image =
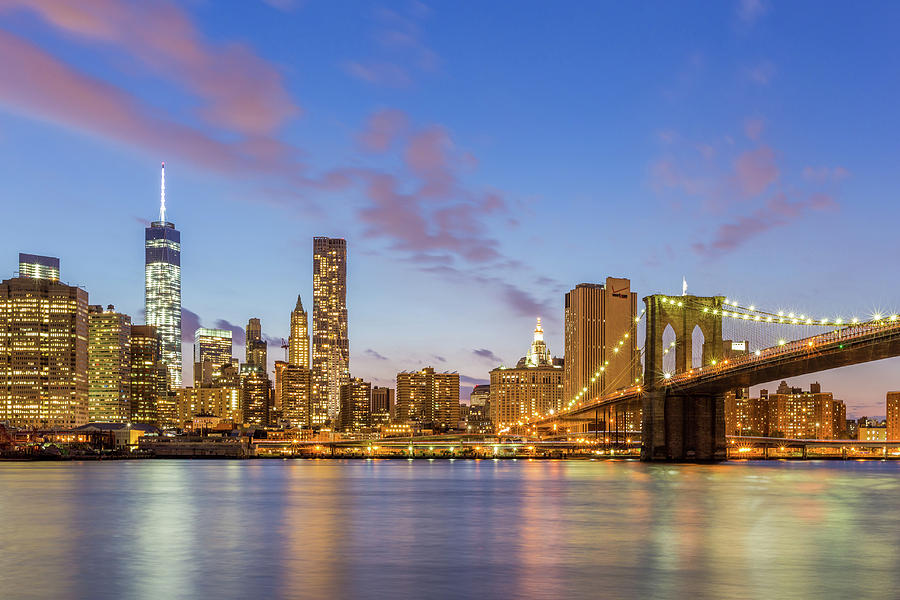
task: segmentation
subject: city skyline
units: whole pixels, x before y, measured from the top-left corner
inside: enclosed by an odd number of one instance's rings
[[[376,79],[377,65],[407,58],[392,55],[373,66],[352,60],[354,44],[318,63],[301,47],[297,59],[227,19],[215,26],[203,22],[209,8],[178,9],[201,50],[216,49],[219,40],[248,39],[245,49],[277,82],[246,102],[276,102],[270,122],[236,122],[211,88],[186,90],[216,109],[217,127],[314,151],[309,180],[286,192],[301,169],[283,169],[277,152],[241,163],[251,184],[222,173],[218,145],[205,154],[136,129],[127,141],[72,104],[67,111],[22,100],[23,89],[40,97],[41,80],[21,82],[13,75],[29,64],[50,64],[79,76],[69,85],[103,83],[154,106],[161,98],[121,79],[113,65],[97,66],[100,75],[86,75],[73,48],[91,54],[99,44],[114,44],[138,62],[145,58],[137,40],[99,40],[94,33],[24,7],[0,12],[17,30],[0,36],[4,48],[22,48],[0,93],[0,143],[11,148],[36,135],[46,142],[41,157],[15,152],[2,167],[9,195],[23,198],[21,218],[47,227],[40,239],[25,227],[11,233],[8,250],[61,257],[66,281],[83,285],[96,305],[114,304],[137,324],[144,322],[140,310],[140,222],[155,211],[157,161],[170,160],[168,218],[186,234],[183,356],[190,356],[190,335],[199,326],[239,329],[251,315],[260,318],[272,343],[288,338],[290,309],[298,294],[312,301],[309,240],[318,234],[346,238],[352,254],[347,277],[352,374],[378,385],[392,385],[393,373],[429,366],[460,371],[463,385],[485,381],[491,368],[516,361],[536,317],[542,317],[550,347],[563,349],[563,293],[580,283],[601,283],[608,276],[629,278],[638,297],[658,292],[679,293],[683,275],[693,293],[728,295],[769,308],[829,315],[897,311],[899,293],[890,260],[898,251],[889,225],[897,210],[889,200],[896,185],[891,167],[894,118],[887,107],[896,89],[878,73],[896,54],[885,27],[897,10],[886,6],[859,17],[870,32],[859,45],[834,31],[841,7],[817,4],[823,23],[803,35],[808,44],[790,45],[784,30],[802,17],[802,7],[765,5],[748,13],[739,2],[705,9],[703,19],[718,31],[693,40],[664,26],[675,7],[658,6],[645,25],[675,49],[658,67],[641,63],[653,85],[638,85],[621,69],[602,59],[595,70],[601,80],[619,82],[634,109],[612,100],[602,84],[588,84],[578,99],[563,86],[589,65],[576,52],[585,42],[573,35],[572,65],[554,76],[540,60],[532,61],[535,73],[501,81],[512,90],[546,77],[558,97],[502,99],[488,93],[482,110],[461,111],[438,99],[451,82],[461,96],[473,93],[465,75],[502,78],[499,61],[525,51],[518,44],[476,70],[469,55],[451,49],[457,18],[434,6],[424,15],[411,5],[353,21],[360,38],[376,45],[405,31],[441,59],[433,71],[403,64],[413,79],[407,86],[381,87],[358,79]],[[855,414],[881,414],[885,390],[897,389],[894,360],[816,375]],[[284,13],[260,4],[248,17],[262,26],[283,20],[273,39],[344,9],[300,6]],[[254,261],[222,251],[247,222],[255,224],[272,259]],[[329,91],[352,90],[353,101],[333,108],[297,80],[300,66]],[[860,87],[849,89],[836,85],[862,54],[880,57],[855,73]],[[562,8],[566,22],[598,27],[598,14],[571,6]],[[628,50],[635,28],[617,34],[604,25],[597,31]],[[184,80],[139,69],[139,78],[183,88]],[[579,105],[586,133],[579,134],[560,108]],[[541,30],[549,48],[562,32],[551,21]],[[720,76],[723,82],[706,101],[698,88]],[[530,145],[516,130],[529,122],[539,143]],[[360,178],[365,170],[363,187],[339,187],[341,177]],[[534,17],[535,6],[526,4],[514,19]],[[623,221],[596,235],[613,213]],[[182,109],[173,107],[165,123],[178,123]],[[481,6],[485,19],[498,18],[498,9]],[[444,213],[422,207],[434,196]],[[611,21],[630,10],[610,7]],[[558,147],[571,161],[551,160]],[[507,119],[493,118],[511,104]],[[397,218],[408,205],[410,222]],[[606,129],[615,119],[629,124]]]

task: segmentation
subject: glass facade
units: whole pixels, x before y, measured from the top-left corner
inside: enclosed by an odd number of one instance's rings
[[[92,422],[126,423],[130,421],[131,405],[131,317],[115,311],[113,306],[103,309],[99,306],[89,306],[89,347],[88,351],[89,417]]]
[[[346,297],[346,240],[338,238],[314,237],[313,242],[313,316],[311,421],[313,425],[323,424],[326,419],[336,419],[340,409],[341,386],[350,381],[349,360],[348,315]]]
[[[53,281],[58,281],[60,276],[60,262],[58,258],[23,253],[19,253],[19,276],[37,279],[47,279]]]
[[[182,378],[182,361],[181,328],[182,324],[181,301],[180,233],[171,222],[155,221],[145,231],[145,308],[147,325],[156,327],[160,338],[162,359],[167,368],[169,385],[173,388],[181,387]]]

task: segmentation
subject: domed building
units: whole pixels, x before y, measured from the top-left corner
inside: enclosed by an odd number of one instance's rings
[[[550,410],[558,411],[562,404],[564,368],[562,359],[551,357],[550,351],[544,339],[544,334],[540,318],[538,318],[530,348],[526,356],[522,357],[514,368],[499,367],[491,371],[490,398],[491,419],[497,431],[539,415],[548,414]]]

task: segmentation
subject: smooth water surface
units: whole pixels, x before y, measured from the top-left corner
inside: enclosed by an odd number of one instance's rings
[[[627,461],[315,460],[195,461],[147,460],[74,463],[0,463],[0,597],[13,599],[338,598],[888,598],[900,595],[900,462],[733,463],[701,466],[650,465]]]

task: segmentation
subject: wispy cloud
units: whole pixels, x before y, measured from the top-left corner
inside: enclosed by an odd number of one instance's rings
[[[750,25],[754,24],[768,12],[769,6],[765,0],[739,0],[737,4],[737,15],[740,20]]]
[[[477,356],[484,359],[496,364],[502,364],[503,360],[498,356],[488,349],[483,348],[481,349],[475,349],[471,352]]]
[[[364,351],[364,354],[377,360],[381,361],[385,361],[389,360],[388,358],[374,350],[370,348]]]

